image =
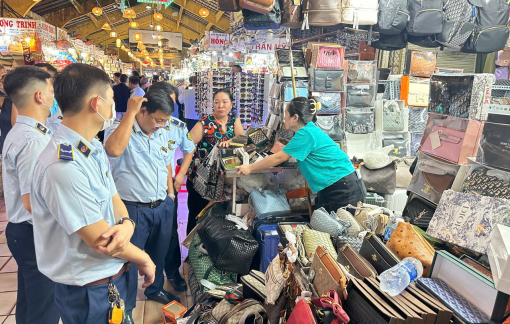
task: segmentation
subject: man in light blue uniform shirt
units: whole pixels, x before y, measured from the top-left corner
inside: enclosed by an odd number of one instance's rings
[[[53,103],[53,84],[50,74],[37,67],[18,67],[5,76],[4,86],[5,90],[18,110],[16,123],[8,134],[5,140],[2,154],[3,162],[3,181],[6,209],[9,222],[6,229],[6,235],[8,246],[18,266],[18,282],[16,322],[21,324],[30,323],[45,323],[54,324],[58,323],[60,317],[54,304],[54,299],[53,295],[54,283],[40,272],[37,265],[33,235],[33,220],[30,201],[32,174],[37,159],[50,140],[52,134],[44,124],[45,120],[50,114],[49,108]]]
[[[148,299],[167,304],[174,300],[180,301],[178,297],[163,289],[164,279],[163,272],[165,257],[171,236],[174,213],[174,205],[175,193],[172,180],[171,145],[168,136],[169,131],[164,128],[172,113],[173,103],[168,95],[149,90],[145,96],[143,107],[134,100],[141,97],[130,98],[126,114],[120,122],[116,121],[105,133],[105,149],[112,161],[114,179],[120,195],[126,206],[130,217],[136,224],[136,229],[131,241],[136,246],[147,251],[156,265],[156,277],[153,285],[145,289],[145,294]],[[133,283],[128,292],[125,324],[134,323],[131,314],[133,309],[136,305],[136,298],[137,292],[135,275],[132,276]],[[129,271],[136,273],[136,264]]]
[[[108,76],[100,69],[77,62],[66,67],[54,80],[55,96],[64,115],[64,120],[39,157],[34,168],[31,192],[31,201],[34,218],[34,237],[38,265],[41,272],[55,282],[55,304],[64,324],[86,323],[91,324],[108,323],[111,306],[121,307],[126,296],[128,281],[129,261],[137,263],[141,274],[145,275],[144,287],[153,283],[155,266],[148,255],[129,242],[134,229],[134,225],[117,193],[106,154],[100,142],[94,138],[99,131],[112,124],[115,115],[113,95]]]
[[[169,147],[171,155],[170,160],[172,164],[172,173],[174,180],[174,187],[177,196],[182,185],[187,172],[187,168],[181,168],[176,177],[175,170],[175,152],[177,148],[180,148],[183,154],[183,165],[189,165],[191,162],[195,145],[191,138],[184,122],[174,117],[172,117],[165,128],[169,131]],[[178,199],[176,198],[174,211],[175,215],[172,230],[172,236],[167,254],[165,260],[165,273],[174,290],[179,291],[186,291],[187,287],[185,280],[180,275],[179,270],[181,263],[181,257],[178,233]],[[161,82],[151,89],[151,91],[158,91],[166,95],[170,94],[170,99],[175,100],[177,89],[166,82]]]
[[[53,133],[55,133],[63,118],[62,112],[58,106],[58,104],[54,99],[52,109],[57,111],[48,117],[45,124],[48,129]],[[34,65],[34,66],[39,68],[47,72],[51,75],[51,80],[53,84],[53,82],[55,77],[58,73],[57,69],[48,63],[38,63]]]

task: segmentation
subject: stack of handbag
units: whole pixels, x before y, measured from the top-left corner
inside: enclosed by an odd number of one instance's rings
[[[309,67],[310,79],[309,89],[312,95],[317,101],[321,103],[321,108],[318,112],[316,125],[320,128],[335,141],[339,142],[344,140],[344,125],[342,115],[342,93],[344,86],[345,73],[343,68],[345,48],[336,44],[311,42],[308,45],[306,56]]]
[[[377,70],[377,61],[348,61],[347,82],[345,88],[346,106],[344,115],[345,117],[345,128],[348,133],[355,134],[369,134],[375,132],[375,104],[377,88],[376,82]]]

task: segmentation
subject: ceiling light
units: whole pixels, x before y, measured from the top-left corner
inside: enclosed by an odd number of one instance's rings
[[[134,21],[132,22],[130,22],[130,27],[133,28],[137,28],[139,27],[139,23]]]
[[[133,9],[129,8],[128,8],[124,11],[123,16],[125,18],[132,19],[136,18],[136,13]]]
[[[156,21],[158,21],[162,20],[163,16],[161,13],[157,13],[156,11],[153,16]]]
[[[114,31],[113,30],[110,34],[110,37],[115,38],[113,37],[117,37],[117,33]]]
[[[119,49],[121,46],[122,42],[120,38],[117,38],[116,41],[116,45]]]
[[[148,6],[147,4],[146,9],[148,9],[148,10],[152,8],[149,4]]]
[[[92,13],[97,16],[100,16],[102,13],[102,9],[98,7],[94,7],[92,10]]]
[[[151,29],[152,27],[153,29],[154,25],[152,23],[149,25]]]
[[[158,24],[153,28],[157,31],[162,31],[163,29],[161,25]]]
[[[138,32],[134,32],[136,33],[133,33],[133,40],[136,42],[138,42],[142,40],[142,34]]]
[[[102,27],[103,30],[111,30],[111,26],[107,23],[104,23],[104,25]]]
[[[206,18],[209,14],[209,10],[204,8],[202,8],[199,10],[199,14],[202,18]]]

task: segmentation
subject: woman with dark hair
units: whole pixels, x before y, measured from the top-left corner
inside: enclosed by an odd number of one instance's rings
[[[299,97],[292,100],[286,108],[284,123],[287,130],[294,131],[295,135],[287,145],[281,151],[253,164],[236,167],[239,174],[249,175],[253,171],[271,168],[288,160],[292,157],[296,158],[300,170],[310,187],[313,193],[317,193],[316,206],[323,207],[329,212],[337,210],[350,204],[354,206],[360,201],[364,202],[366,197],[366,190],[362,181],[357,175],[348,157],[330,137],[314,124],[317,112],[320,108],[320,104],[313,99]]]
[[[222,89],[215,92],[213,97],[214,101],[214,109],[213,113],[202,118],[194,127],[190,133],[192,139],[197,146],[191,165],[191,172],[186,185],[188,193],[188,205],[189,213],[188,217],[187,234],[196,226],[196,218],[201,211],[205,208],[209,201],[201,197],[199,193],[193,188],[193,180],[196,174],[196,167],[194,164],[195,159],[199,157],[199,151],[205,150],[208,154],[218,142],[220,147],[227,147],[234,136],[245,134],[240,120],[234,116],[229,114],[233,106],[233,97],[229,90]],[[181,168],[188,168],[188,165],[183,164]]]

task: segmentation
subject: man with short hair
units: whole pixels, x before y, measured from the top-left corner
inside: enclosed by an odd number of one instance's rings
[[[99,131],[111,125],[115,117],[113,95],[108,76],[103,70],[85,64],[75,63],[66,66],[54,81],[55,95],[64,115],[62,123],[38,158],[34,170],[30,197],[34,216],[34,239],[39,270],[55,283],[55,303],[64,324],[85,323],[106,323],[113,307],[112,315],[120,315],[127,293],[129,261],[137,263],[139,272],[145,276],[144,288],[154,281],[155,265],[147,254],[129,242],[134,231],[134,222],[129,219],[127,211],[117,192],[108,159],[101,143],[94,138]],[[136,106],[141,106],[142,98],[131,103]]]
[[[148,299],[167,304],[174,300],[180,301],[178,297],[163,289],[164,280],[163,271],[165,261],[166,249],[170,241],[174,214],[174,205],[175,193],[172,179],[171,146],[168,131],[164,128],[173,111],[174,104],[169,95],[151,90],[144,96],[147,100],[141,107],[130,105],[122,121],[117,121],[105,132],[105,147],[113,165],[113,176],[121,198],[125,203],[130,217],[136,224],[136,230],[131,240],[134,245],[145,250],[156,264],[156,278],[153,285],[145,289],[145,294]],[[130,271],[130,284],[126,306],[126,315],[125,324],[133,324],[132,311],[136,305],[137,286],[136,265],[133,265]],[[141,97],[131,97],[130,102],[134,100]]]
[[[134,70],[133,70],[131,74],[131,76],[136,76],[140,78],[140,73],[138,71]]]
[[[7,217],[9,221],[6,230],[7,244],[18,266],[18,280],[16,322],[20,324],[37,323],[57,324],[60,317],[54,304],[54,283],[39,271],[36,258],[33,228],[33,221],[31,205],[31,184],[34,167],[38,157],[50,140],[51,132],[44,124],[47,118],[51,114],[50,108],[53,104],[53,82],[50,74],[37,67],[22,66],[10,71],[5,78],[4,87],[7,94],[18,109],[16,123],[8,134],[5,140],[2,153],[3,173],[3,182]]]
[[[56,100],[55,99],[52,108],[57,112],[48,117],[45,124],[52,133],[55,133],[63,118],[62,113],[60,109]],[[47,72],[51,75],[51,82],[53,83],[54,78],[58,73],[57,69],[48,63],[38,63],[33,65]]]
[[[188,131],[192,131],[191,130],[199,120],[199,116],[195,109],[195,91],[197,84],[197,77],[192,75],[189,79],[190,87],[182,92],[182,93],[179,97],[179,101],[184,104],[184,116]]]
[[[53,80],[58,72],[58,71],[54,66],[49,63],[36,63],[38,64],[34,64],[34,66],[42,69],[50,74]]]
[[[120,83],[112,87],[114,94],[115,105],[116,115],[116,119],[121,120],[126,112],[127,108],[127,103],[129,99],[131,94],[131,89],[125,84],[128,80],[127,75],[123,74],[120,77]]]
[[[121,74],[120,72],[115,72],[114,75],[114,79],[115,85],[117,85],[123,81],[120,80]]]
[[[183,154],[183,160],[182,165],[190,165],[195,147],[195,145],[188,132],[185,123],[172,116],[167,126],[170,141],[169,143],[172,167],[172,175],[174,179],[174,187],[177,195],[185,180],[185,177],[188,170],[182,167],[177,175],[175,173],[175,152],[179,147]],[[168,280],[176,291],[185,291],[187,286],[185,281],[180,275],[179,270],[181,263],[181,257],[178,230],[178,224],[177,220],[178,216],[178,201],[176,198],[174,211],[175,215],[172,231],[172,236],[165,260],[165,272]],[[165,82],[160,82],[151,87],[151,91],[158,91],[169,96],[174,100],[178,92],[177,88]]]
[[[140,81],[141,87],[144,91],[146,94],[149,89],[150,85],[149,83],[149,79],[145,77],[143,77]]]
[[[136,76],[133,76],[129,77],[129,88],[131,89],[131,93],[130,97],[135,97],[137,96],[142,97],[146,94],[145,93],[140,87],[140,78]]]
[[[242,67],[239,65],[234,65],[232,68],[232,73],[241,73],[242,71]]]

